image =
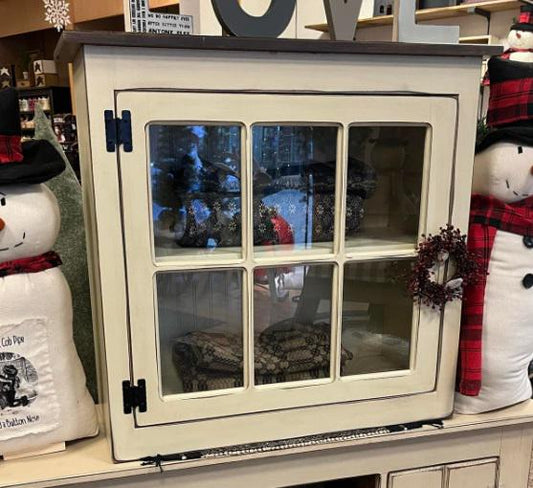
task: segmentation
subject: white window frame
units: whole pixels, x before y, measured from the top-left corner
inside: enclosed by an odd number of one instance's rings
[[[251,126],[255,124],[318,125],[340,125],[337,162],[347,161],[347,133],[352,125],[425,125],[430,127],[424,163],[419,233],[435,232],[449,221],[454,155],[457,105],[454,97],[394,95],[318,94],[206,93],[134,90],[116,93],[117,111],[130,110],[132,114],[132,137],[135,142],[133,152],[119,154],[129,310],[129,320],[132,376],[146,379],[148,412],[136,412],[136,425],[142,426],[193,421],[277,410],[302,408],[328,404],[342,404],[372,399],[419,394],[435,390],[440,347],[441,314],[421,313],[415,305],[410,370],[340,377],[337,365],[333,380],[276,384],[267,387],[253,388],[250,383],[253,362],[252,325],[253,269],[258,266],[310,264],[327,262],[336,263],[333,280],[332,307],[333,318],[332,337],[333,365],[339,363],[343,268],[344,262],[413,257],[414,245],[390,245],[377,252],[373,243],[346,248],[344,239],[345,191],[347,183],[347,164],[337,164],[336,202],[341,211],[336,213],[336,229],[332,252],[279,253],[263,257],[254,256],[250,219],[252,207],[252,181],[249,162],[252,149]],[[168,259],[163,262],[154,260],[152,238],[147,126],[152,123],[201,124],[244,124],[241,172],[243,221],[243,255],[233,255],[225,251],[218,255]],[[247,360],[244,388],[163,397],[161,393],[154,279],[155,272],[243,267],[247,271],[243,284],[243,312],[245,331],[244,353]]]

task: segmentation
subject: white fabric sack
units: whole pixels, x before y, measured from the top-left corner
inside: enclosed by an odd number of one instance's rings
[[[13,274],[0,278],[0,454],[39,449],[50,444],[96,435],[98,430],[95,406],[85,386],[85,375],[74,345],[72,335],[72,300],[69,287],[60,269],[57,267],[38,272]],[[6,227],[0,233],[0,263],[20,258],[37,256],[51,250],[59,229],[59,210],[54,196],[43,184],[0,187],[5,200],[0,213]]]

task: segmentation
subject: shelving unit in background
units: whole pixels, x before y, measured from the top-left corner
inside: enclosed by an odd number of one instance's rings
[[[463,4],[456,6],[424,9],[416,11],[416,18],[418,22],[446,19],[451,19],[455,17],[462,17],[470,15],[489,15],[496,12],[501,12],[520,8],[521,3],[517,0],[491,0],[491,1]],[[362,28],[392,25],[393,19],[393,15],[386,15],[363,19],[358,20],[357,25],[358,30]],[[328,26],[326,23],[307,25],[306,28],[328,33]]]
[[[70,92],[70,88],[64,87],[51,86],[49,87],[44,87],[17,88],[19,95],[19,99],[37,99],[41,97],[48,97],[50,108],[44,111],[46,112],[52,122],[54,115],[61,113],[72,113],[72,108]],[[30,109],[31,110],[21,110],[21,117],[30,117],[34,114],[34,110]],[[34,132],[34,128],[22,128],[23,135],[32,136]]]
[[[32,99],[37,100],[40,98],[47,97],[49,101],[49,106],[44,111],[47,116],[50,120],[55,133],[66,155],[74,169],[78,174],[79,162],[75,117],[72,113],[72,108],[70,88],[61,86],[45,86],[43,87],[17,88],[19,95],[19,99]],[[32,138],[35,131],[35,127],[26,127],[22,126],[21,129],[23,138]],[[27,110],[21,110],[21,122],[23,118],[32,120],[35,112],[34,108]]]

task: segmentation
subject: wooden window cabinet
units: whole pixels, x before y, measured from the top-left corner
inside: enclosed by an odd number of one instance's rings
[[[253,452],[242,448],[241,456],[193,459],[190,452],[444,418],[452,414],[460,306],[451,303],[443,313],[411,304],[393,277],[397,269],[414,258],[418,237],[449,223],[467,229],[481,58],[498,50],[487,46],[456,46],[157,36],[138,34],[65,32],[56,52],[58,59],[73,62],[90,258],[95,329],[98,335],[104,433],[99,440],[79,443],[110,442],[115,466],[102,479],[153,470],[139,465],[139,457],[185,453],[188,461],[168,464],[181,484],[203,476],[202,486],[294,486],[348,478],[374,477],[381,486],[464,486],[464,479],[505,479],[509,461],[503,438],[508,435],[510,444],[531,448],[529,424],[531,406],[521,405],[508,415],[445,420],[443,430],[428,426],[398,434],[375,431],[362,438],[296,445],[285,451]],[[303,339],[320,347],[302,347],[312,365],[298,371],[286,343]],[[203,467],[194,474],[182,472],[181,467]],[[95,473],[83,479],[104,486]],[[524,476],[526,452],[522,454],[520,476]],[[355,223],[348,214],[362,208]],[[172,175],[172,190],[162,190]],[[471,440],[467,447],[460,439],[462,433]],[[283,200],[292,190],[298,198]]]

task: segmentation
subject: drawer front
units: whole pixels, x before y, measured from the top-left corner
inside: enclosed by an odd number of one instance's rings
[[[457,463],[392,473],[389,475],[388,488],[497,488],[498,484],[498,474],[499,462],[498,458],[489,458],[480,460]]]
[[[496,458],[484,460],[450,465],[446,467],[448,481],[446,486],[449,488],[462,488],[466,487],[479,488],[496,488],[498,475],[498,460]]]
[[[442,488],[442,485],[444,477],[444,471],[443,467],[437,467],[432,469],[422,469],[395,473],[390,476],[388,486],[390,488]]]

